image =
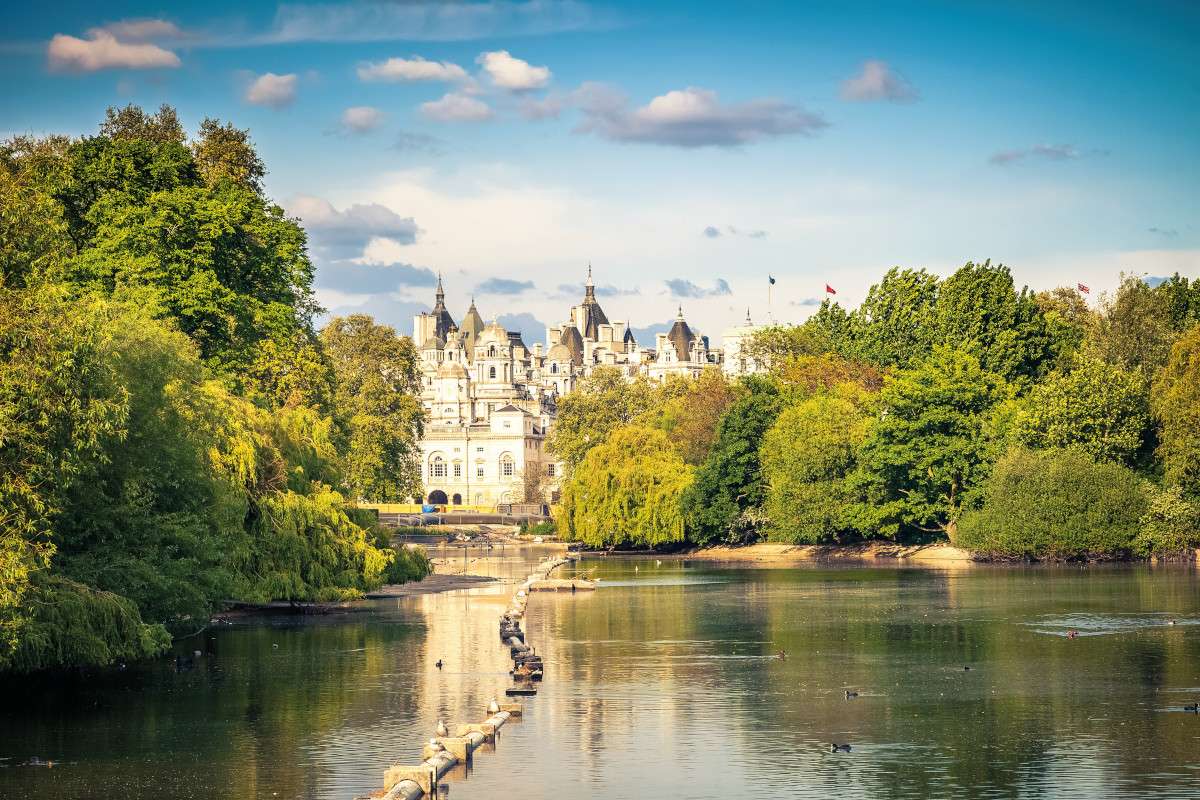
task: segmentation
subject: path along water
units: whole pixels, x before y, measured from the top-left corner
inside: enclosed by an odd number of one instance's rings
[[[547,678],[487,757],[448,778],[452,797],[590,798],[997,797],[1019,796],[1169,798],[1200,797],[1200,716],[1182,710],[1200,696],[1200,599],[1195,571],[1180,568],[992,569],[947,570],[859,568],[726,569],[677,561],[595,559],[579,566],[602,580],[596,592],[538,594],[530,603],[523,627],[546,662]],[[163,662],[73,686],[59,686],[54,700],[6,702],[0,714],[0,794],[4,798],[162,797],[343,799],[379,789],[384,765],[414,759],[437,721],[476,722],[494,693],[509,683],[509,649],[498,646],[496,624],[514,590],[511,582],[454,593],[374,602],[364,614],[230,627],[216,632],[212,651],[184,673]],[[546,553],[509,553],[476,564],[516,581]],[[830,753],[830,742],[850,743],[851,752]],[[54,768],[27,764],[33,758],[58,761]]]

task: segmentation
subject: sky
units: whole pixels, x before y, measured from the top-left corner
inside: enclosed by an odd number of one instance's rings
[[[0,31],[0,134],[94,134],[107,106],[171,104],[191,131],[208,115],[248,129],[269,170],[266,191],[309,230],[319,300],[332,313],[367,312],[409,334],[412,314],[430,306],[437,274],[442,274],[451,313],[460,320],[473,296],[482,315],[522,330],[532,345],[580,299],[589,263],[606,314],[648,334],[682,313],[717,344],[723,330],[744,320],[800,322],[832,288],[852,307],[890,266],[922,267],[945,276],[969,260],[1002,262],[1034,290],[1084,282],[1096,297],[1126,274],[1200,276],[1200,4],[1192,2],[652,2],[513,0],[504,2],[154,3],[116,1],[24,5]]]

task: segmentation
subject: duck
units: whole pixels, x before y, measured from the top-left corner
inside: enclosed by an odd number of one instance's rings
[[[830,752],[851,752],[852,749],[850,744],[847,743],[843,744],[831,743],[830,748]]]
[[[850,690],[846,690],[844,693],[847,700],[858,697],[859,693],[856,691]]]
[[[442,659],[439,658],[435,663],[436,668],[440,669],[439,670],[443,668],[443,663]]]
[[[1173,626],[1177,624],[1176,620],[1172,619],[1169,619],[1166,624],[1169,625]]]
[[[1199,702],[1184,706],[1184,710],[1195,713],[1200,713],[1200,702]]]
[[[435,732],[438,737],[448,737],[448,731],[443,720],[439,719],[436,727]]]
[[[1070,629],[1066,634],[1068,639],[1073,639],[1078,637],[1078,631],[1074,629]]]
[[[786,650],[779,650],[775,657],[781,660],[786,660],[787,656]]]
[[[963,668],[964,671],[971,671],[972,667],[968,665],[964,665]]]

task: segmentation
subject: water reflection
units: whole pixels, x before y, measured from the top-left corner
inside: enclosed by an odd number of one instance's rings
[[[1195,797],[1200,790],[1200,718],[1181,710],[1200,695],[1200,633],[1195,574],[1184,570],[1096,570],[721,569],[669,561],[596,560],[581,566],[601,581],[598,591],[538,596],[531,605],[526,630],[547,663],[547,679],[522,723],[506,729],[495,753],[480,755],[473,771],[454,780],[453,796],[542,798],[753,797]],[[377,602],[369,613],[219,630],[211,654],[180,674],[166,663],[60,689],[58,699],[0,713],[0,797],[123,796],[348,798],[379,788],[384,765],[413,761],[437,718],[472,722],[507,679],[507,655],[496,641],[495,622],[512,587],[498,584],[466,592]],[[543,553],[450,550],[443,557],[504,578],[521,578]],[[53,768],[14,765],[34,756],[65,762]],[[830,742],[851,743],[851,753],[830,753]]]

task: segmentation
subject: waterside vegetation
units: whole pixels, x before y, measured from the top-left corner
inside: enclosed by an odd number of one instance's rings
[[[1178,276],[1150,281],[1124,275],[1117,290],[1093,305],[1074,287],[1037,292],[1015,286],[1008,268],[988,262],[967,264],[944,280],[921,269],[891,269],[854,310],[827,299],[804,325],[768,327],[755,334],[743,355],[765,367],[764,373],[729,381],[713,368],[696,381],[673,380],[657,385],[599,370],[563,401],[550,447],[565,463],[564,489],[557,517],[560,535],[595,547],[715,545],[770,541],[797,544],[850,543],[879,539],[908,543],[946,541],[987,558],[1060,559],[1191,556],[1200,539],[1200,282]]]

